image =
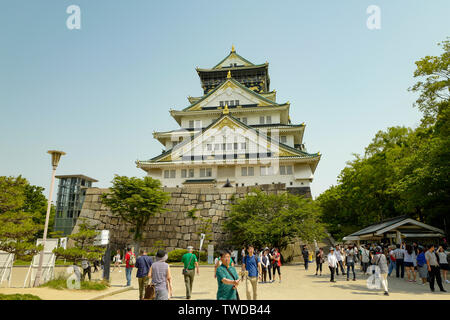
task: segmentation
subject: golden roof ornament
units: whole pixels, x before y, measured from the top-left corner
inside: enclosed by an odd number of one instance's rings
[[[231,70],[229,70],[227,75],[227,79],[230,79],[231,77]]]
[[[236,46],[232,45],[231,52],[235,52],[235,47]]]
[[[228,106],[226,103],[225,106],[223,110],[223,114],[229,114],[229,111]]]

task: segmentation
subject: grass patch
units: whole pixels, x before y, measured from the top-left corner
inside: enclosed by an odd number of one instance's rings
[[[81,281],[80,284],[80,289],[83,290],[93,290],[100,291],[109,288],[109,285],[107,281],[103,280],[93,280],[91,281]],[[59,290],[65,290],[63,289],[72,290],[79,290],[77,289],[68,289],[67,286],[67,277],[63,275],[59,275],[58,277],[43,284],[39,287],[46,287]]]
[[[0,294],[0,300],[42,300],[40,297],[30,294]]]

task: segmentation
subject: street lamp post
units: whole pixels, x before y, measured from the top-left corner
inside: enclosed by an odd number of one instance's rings
[[[41,277],[44,252],[47,235],[49,219],[50,214],[52,197],[53,193],[54,183],[56,171],[61,156],[67,154],[62,151],[53,150],[49,150],[48,153],[51,154],[52,160],[52,166],[53,168],[52,173],[51,184],[49,194],[48,204],[47,208],[45,224],[42,244],[44,248],[40,252],[39,263],[37,272],[34,284],[35,287],[39,286]]]

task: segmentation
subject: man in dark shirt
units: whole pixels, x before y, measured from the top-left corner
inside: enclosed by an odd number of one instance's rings
[[[146,250],[140,250],[140,256],[137,258],[135,266],[137,269],[137,273],[136,275],[138,279],[139,287],[139,300],[142,300],[144,296],[144,292],[147,285],[148,285],[149,279],[148,275],[152,264],[152,260],[147,254]]]
[[[309,252],[306,245],[303,245],[302,250],[302,254],[304,261],[305,270],[308,270],[309,254]]]

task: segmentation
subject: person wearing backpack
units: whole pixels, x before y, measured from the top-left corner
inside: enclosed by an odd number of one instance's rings
[[[125,256],[126,268],[126,273],[127,285],[125,286],[131,286],[131,278],[133,267],[135,266],[136,262],[136,257],[134,253],[132,251],[130,247],[128,247],[127,250],[127,252]]]
[[[257,284],[259,279],[261,279],[261,262],[260,258],[254,255],[254,247],[251,245],[249,245],[247,250],[249,254],[245,256],[242,266],[242,271],[247,271],[248,275],[246,281],[246,288],[247,300],[252,300],[252,296],[250,290],[250,285],[253,290],[253,300],[257,300]]]
[[[197,271],[197,275],[199,275],[199,267],[197,257],[193,253],[193,249],[192,245],[187,247],[188,252],[183,255],[181,261],[183,262],[184,266],[182,272],[184,276],[185,285],[186,289],[186,298],[190,300],[191,296],[192,290],[195,273],[194,269],[198,270]]]

